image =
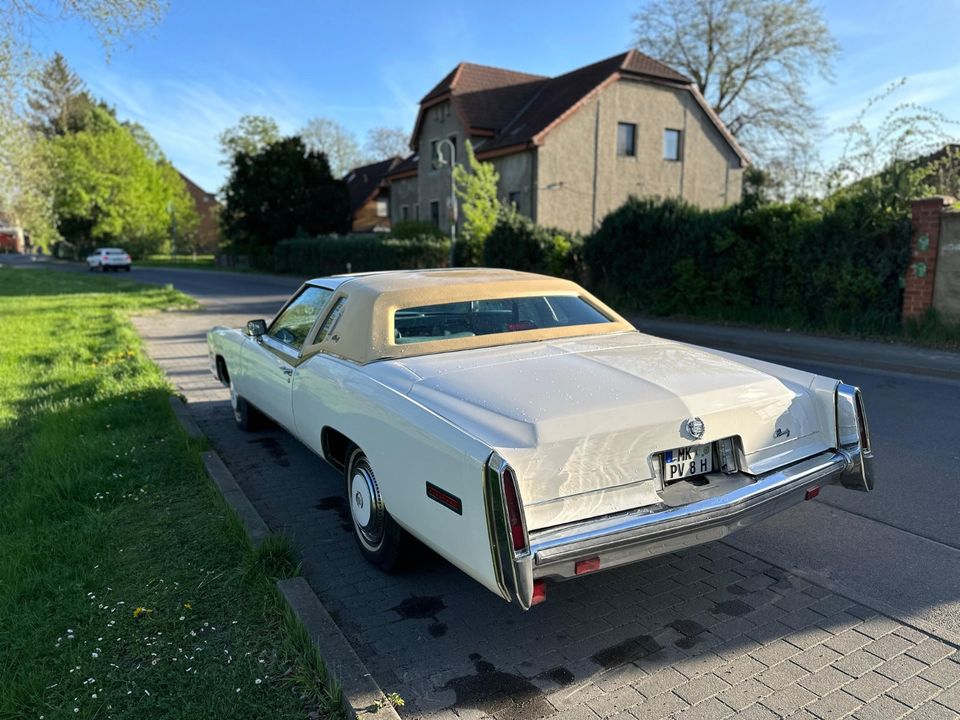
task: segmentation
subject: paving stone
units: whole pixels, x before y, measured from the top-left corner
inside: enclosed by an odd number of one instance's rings
[[[872,642],[872,639],[854,629],[849,629],[824,641],[824,644],[842,654],[848,654],[853,652]]]
[[[933,683],[942,688],[949,688],[960,681],[960,664],[956,663],[949,659],[944,659],[932,665],[920,673],[921,677]]]
[[[919,673],[928,667],[923,663],[906,655],[901,655],[883,663],[875,669],[882,674],[899,683]]]
[[[694,678],[712,671],[724,664],[724,660],[710,650],[697,655],[677,660],[672,667],[688,678]]]
[[[907,714],[911,709],[888,696],[880,696],[855,712],[852,717],[856,720],[897,720]]]
[[[791,661],[808,671],[813,672],[827,666],[843,657],[841,654],[830,648],[823,645],[817,645],[793,657]]]
[[[767,666],[749,655],[745,655],[720,666],[714,670],[714,674],[729,684],[734,685],[754,676],[767,669]]]
[[[662,694],[650,699],[635,707],[631,708],[630,713],[638,720],[661,720],[671,714],[684,709],[689,706],[683,699],[671,692]]]
[[[929,702],[905,716],[910,720],[957,720],[958,714],[942,705],[933,702]]]
[[[775,692],[762,700],[761,704],[778,714],[782,716],[786,716],[817,700],[818,696],[800,685],[794,684]]]
[[[756,678],[769,687],[775,690],[779,690],[787,687],[795,683],[801,678],[809,674],[807,671],[788,660],[778,664],[758,674]]]
[[[887,660],[896,656],[915,646],[912,642],[896,635],[888,634],[864,646],[865,651]]]
[[[601,718],[610,717],[643,701],[643,696],[631,686],[626,686],[610,692],[606,692],[586,704]]]
[[[812,625],[801,630],[795,632],[785,637],[785,640],[803,650],[808,649],[816,645],[824,642],[832,637],[831,633],[815,625]]]
[[[915,644],[919,643],[928,637],[925,633],[908,626],[901,626],[893,632],[897,635],[911,641]]]
[[[935,698],[936,702],[960,714],[960,684],[958,684],[947,690],[946,690]]]
[[[824,720],[832,720],[845,717],[852,712],[862,706],[862,702],[857,698],[847,693],[842,689],[831,693],[808,705],[806,709]]]
[[[699,704],[677,713],[671,717],[677,720],[721,720],[734,714],[732,710],[715,698],[711,698]]]
[[[845,691],[864,702],[868,702],[877,697],[896,685],[896,682],[874,671],[871,671],[847,684],[844,688]]]
[[[645,698],[649,699],[658,695],[669,691],[687,681],[685,677],[674,668],[666,668],[653,674],[649,675],[634,685],[634,686]]]
[[[832,666],[853,677],[859,677],[863,675],[877,667],[882,663],[881,659],[862,650],[858,650],[834,662]]]
[[[719,693],[717,698],[734,710],[741,711],[775,692],[755,678],[751,678],[735,685]]]
[[[750,652],[750,656],[758,660],[768,666],[770,666],[787,659],[801,652],[797,647],[784,640],[779,639],[768,643]]]
[[[862,625],[858,626],[858,630],[862,633],[874,639],[876,639],[888,634],[901,627],[896,621],[884,616],[878,616],[870,610],[871,616]]]
[[[852,680],[850,676],[832,667],[825,667],[798,681],[800,684],[821,697],[839,688]]]
[[[927,638],[914,647],[906,651],[908,655],[931,665],[954,653],[954,648],[938,640],[931,638]]]
[[[918,707],[941,692],[941,688],[934,684],[920,677],[915,676],[901,682],[895,687],[887,691],[888,695],[911,708]]]
[[[808,608],[804,608],[790,612],[779,621],[796,630],[798,630],[823,621],[824,617],[818,613]]]
[[[697,678],[686,683],[674,689],[673,692],[691,705],[698,703],[705,699],[713,696],[731,686],[728,683],[711,673]]]
[[[764,706],[759,704],[755,704],[736,714],[736,720],[776,720],[780,717]]]

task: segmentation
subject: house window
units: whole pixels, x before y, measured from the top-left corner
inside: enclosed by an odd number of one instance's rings
[[[632,123],[618,123],[617,138],[617,155],[623,157],[636,157],[636,125]]]
[[[420,220],[420,207],[418,203],[414,205],[414,219],[418,221]]]
[[[520,207],[521,195],[519,191],[513,191],[508,193],[508,206],[511,207],[515,210],[519,211]]]
[[[448,158],[451,162],[452,165],[456,163],[458,153],[457,142],[457,137],[455,134],[449,136],[449,140],[451,144],[452,148],[452,158]]]
[[[389,212],[388,201],[384,199],[378,199],[376,202],[376,211],[377,217],[385,218],[389,216]]]
[[[438,163],[438,140],[435,139],[430,141],[430,166],[432,170],[437,170],[439,166]]]
[[[680,130],[672,129],[667,129],[664,131],[663,152],[664,160],[677,161],[681,160],[682,144],[682,135]]]
[[[400,209],[401,220],[409,220],[409,206],[403,204]]]
[[[430,202],[430,220],[432,224],[436,227],[440,227],[440,220],[439,201],[434,200]]]

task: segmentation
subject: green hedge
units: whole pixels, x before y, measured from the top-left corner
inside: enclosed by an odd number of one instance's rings
[[[360,272],[397,269],[414,269],[447,266],[450,248],[450,239],[423,236],[404,239],[392,238],[377,234],[363,235],[325,236],[311,238],[297,238],[281,241],[275,246],[274,265],[275,272],[308,275],[330,275],[348,272]]]
[[[487,266],[513,269],[546,274],[580,280],[583,268],[581,258],[583,239],[579,236],[555,229],[540,227],[528,218],[514,211],[505,211],[483,245],[483,260]]]
[[[595,288],[617,307],[664,315],[676,315],[845,330],[876,329],[897,324],[901,305],[900,282],[908,262],[909,219],[891,215],[862,198],[840,199],[823,208],[800,202],[704,211],[677,200],[656,201],[633,198],[605,218],[599,229],[586,239],[584,254]]]

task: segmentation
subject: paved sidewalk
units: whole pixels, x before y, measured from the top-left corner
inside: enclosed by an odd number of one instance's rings
[[[837,338],[782,331],[764,330],[661,319],[633,317],[630,321],[642,332],[680,341],[763,358],[787,361],[805,360],[960,380],[960,353],[918,347],[897,343],[889,343]]]
[[[248,318],[207,312],[155,314],[135,321],[152,355],[188,400],[191,412],[272,530],[290,533],[302,551],[304,574],[382,688],[404,697],[403,717],[529,719],[547,718],[642,720],[649,718],[880,718],[960,718],[960,654],[954,647],[720,542],[550,587],[548,603],[522,614],[426,550],[414,571],[387,577],[363,562],[352,537],[339,476],[297,441],[279,430],[244,435],[234,427],[226,392],[208,373],[204,332],[213,324],[240,324]]]

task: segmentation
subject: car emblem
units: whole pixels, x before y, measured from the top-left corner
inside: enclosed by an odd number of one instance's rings
[[[688,419],[685,425],[686,430],[693,439],[698,440],[702,438],[705,432],[705,423],[698,417]]]

